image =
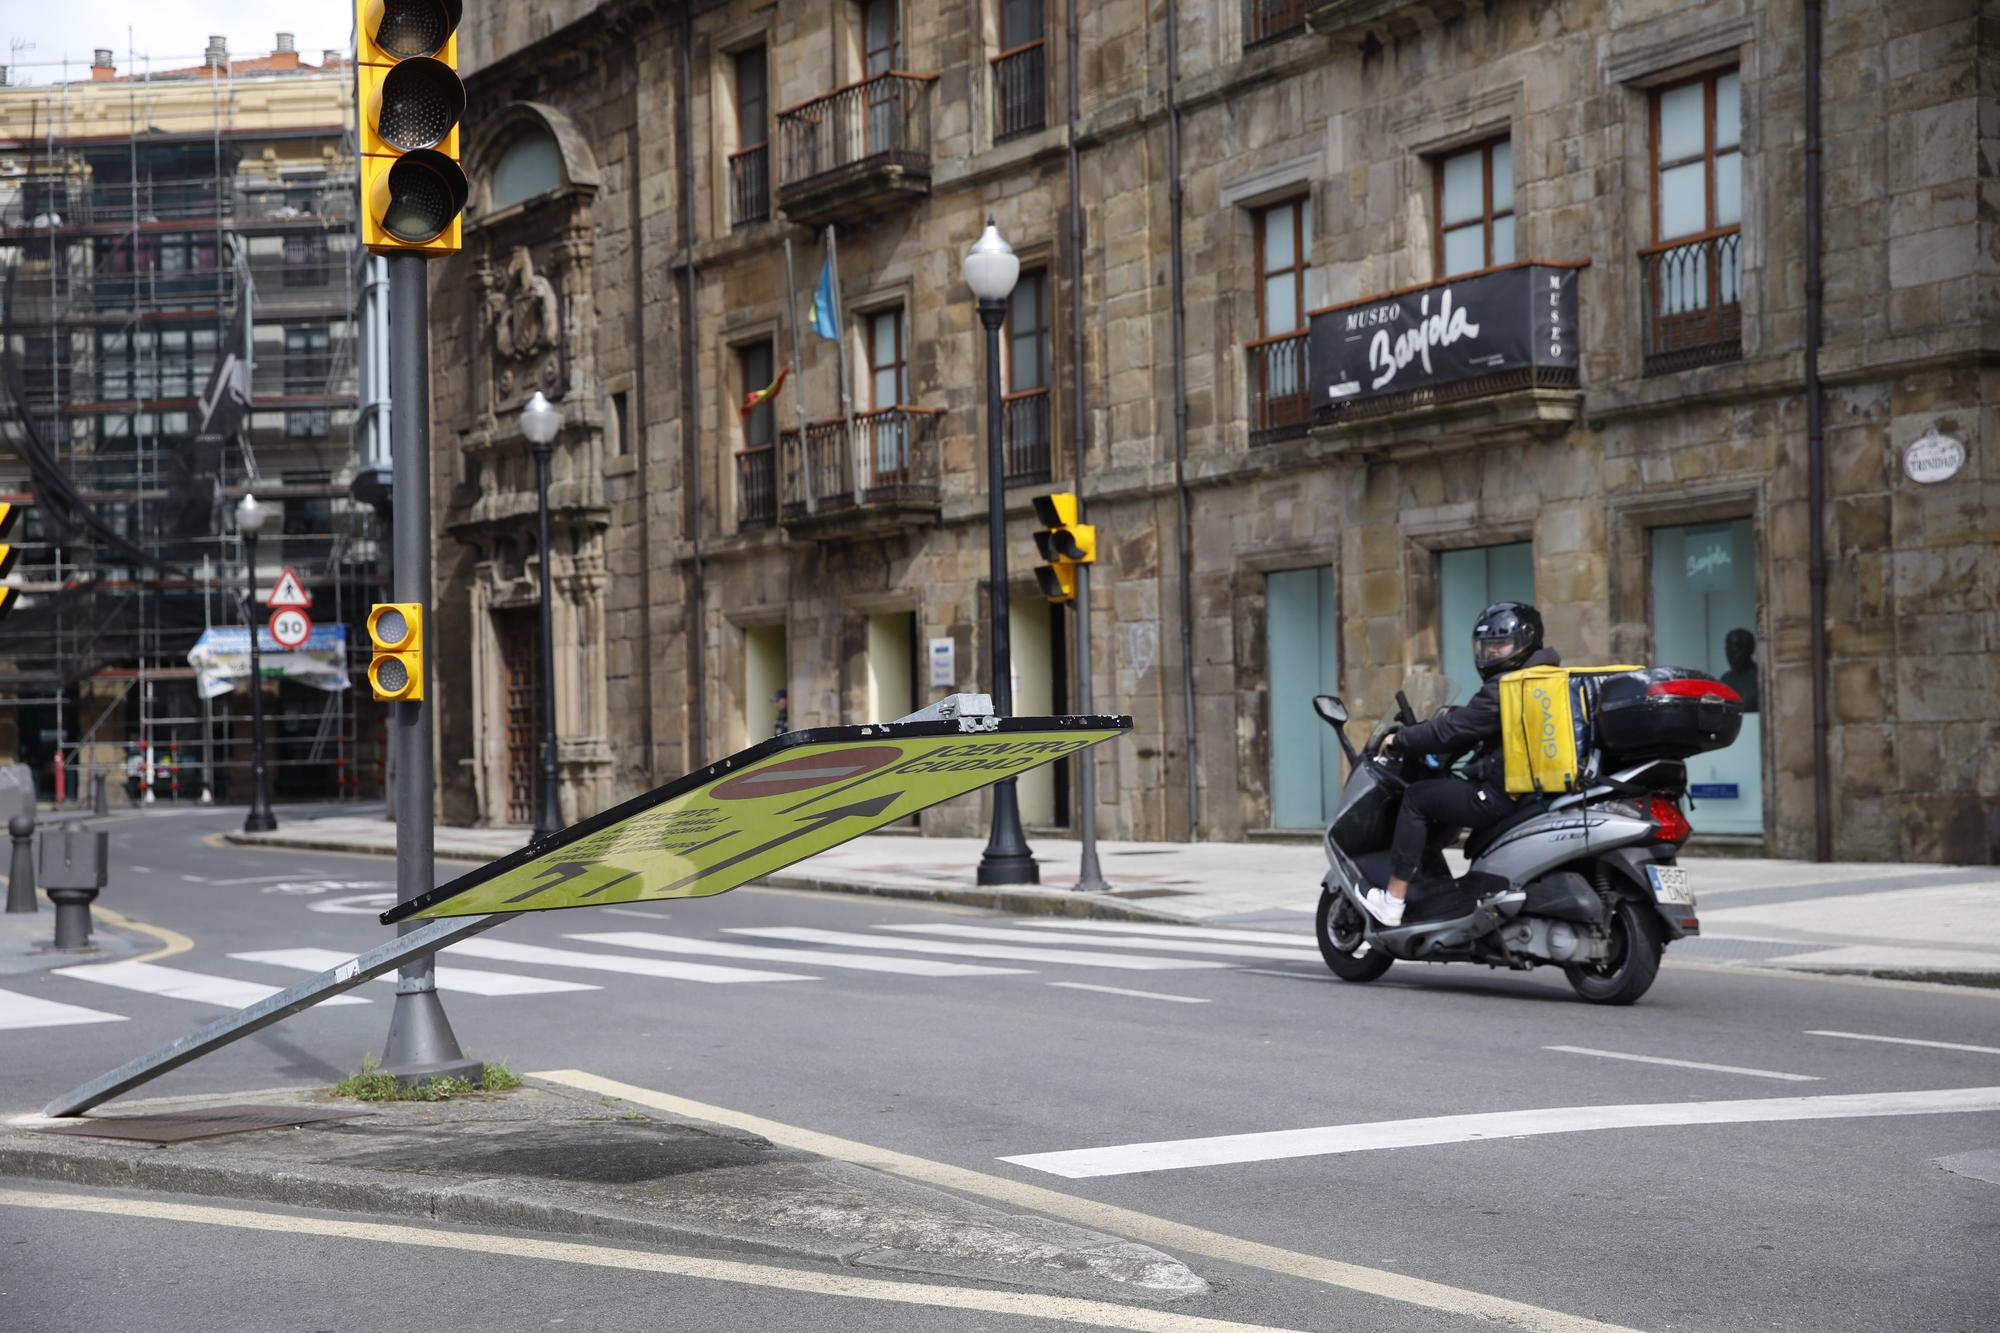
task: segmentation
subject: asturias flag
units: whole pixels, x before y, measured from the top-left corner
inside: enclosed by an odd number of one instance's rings
[[[830,253],[823,265],[822,272],[811,303],[808,319],[813,330],[824,340],[838,341],[840,334],[835,318],[835,280]]]
[[[739,412],[741,418],[747,421],[757,408],[772,400],[780,390],[789,372],[790,366],[782,368],[773,382],[761,389],[747,393]]]

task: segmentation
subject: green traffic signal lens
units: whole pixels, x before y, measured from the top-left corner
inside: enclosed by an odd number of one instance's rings
[[[377,665],[375,671],[376,685],[385,693],[401,693],[407,686],[410,679],[410,672],[401,658],[386,658]]]
[[[464,206],[469,191],[463,171],[449,156],[428,149],[413,151],[396,160],[381,180],[387,196],[380,209],[380,226],[398,240],[414,244],[427,243],[442,234]]]

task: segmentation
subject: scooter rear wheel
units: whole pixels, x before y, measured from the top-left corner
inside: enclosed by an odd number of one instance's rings
[[[1612,957],[1602,965],[1564,964],[1565,974],[1576,993],[1595,1004],[1630,1005],[1644,995],[1655,979],[1664,949],[1650,911],[1628,898],[1620,898],[1614,906],[1611,925]]]
[[[1335,975],[1346,981],[1367,982],[1381,977],[1395,961],[1391,956],[1369,945],[1364,938],[1364,922],[1360,910],[1343,894],[1323,891],[1316,915],[1316,938],[1325,962]]]

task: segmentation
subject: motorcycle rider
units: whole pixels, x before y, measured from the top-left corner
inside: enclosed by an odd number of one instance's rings
[[[1472,631],[1473,656],[1483,684],[1466,705],[1386,734],[1378,752],[1383,756],[1436,755],[1447,763],[1469,750],[1473,752],[1464,777],[1448,776],[1413,783],[1407,788],[1393,834],[1390,878],[1386,889],[1370,887],[1364,899],[1368,910],[1385,926],[1401,924],[1409,882],[1416,876],[1434,831],[1458,827],[1477,833],[1512,814],[1518,801],[1505,791],[1499,703],[1499,677],[1528,666],[1560,665],[1559,653],[1543,646],[1543,620],[1534,605],[1500,601],[1483,610]]]

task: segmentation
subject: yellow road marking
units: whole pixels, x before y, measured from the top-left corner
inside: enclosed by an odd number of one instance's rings
[[[92,909],[95,916],[113,926],[153,937],[161,942],[161,947],[124,961],[144,963],[150,962],[188,952],[194,948],[194,941],[189,937],[167,928],[140,922],[112,909],[95,904]]]
[[[355,1240],[584,1265],[714,1281],[822,1296],[964,1310],[1144,1333],[1290,1333],[1277,1328],[1082,1299],[1003,1290],[983,1290],[786,1269],[771,1265],[679,1256],[575,1242],[544,1240],[508,1235],[437,1230],[397,1224],[293,1216],[245,1209],[84,1195],[0,1189],[0,1206],[106,1215]]]
[[[625,1100],[634,1104],[749,1131],[778,1144],[888,1172],[934,1186],[979,1195],[1155,1245],[1457,1315],[1502,1322],[1537,1333],[1628,1333],[1634,1330],[1524,1303],[1382,1270],[1282,1249],[1033,1185],[890,1150],[612,1080],[579,1069],[536,1072],[533,1077]]]

